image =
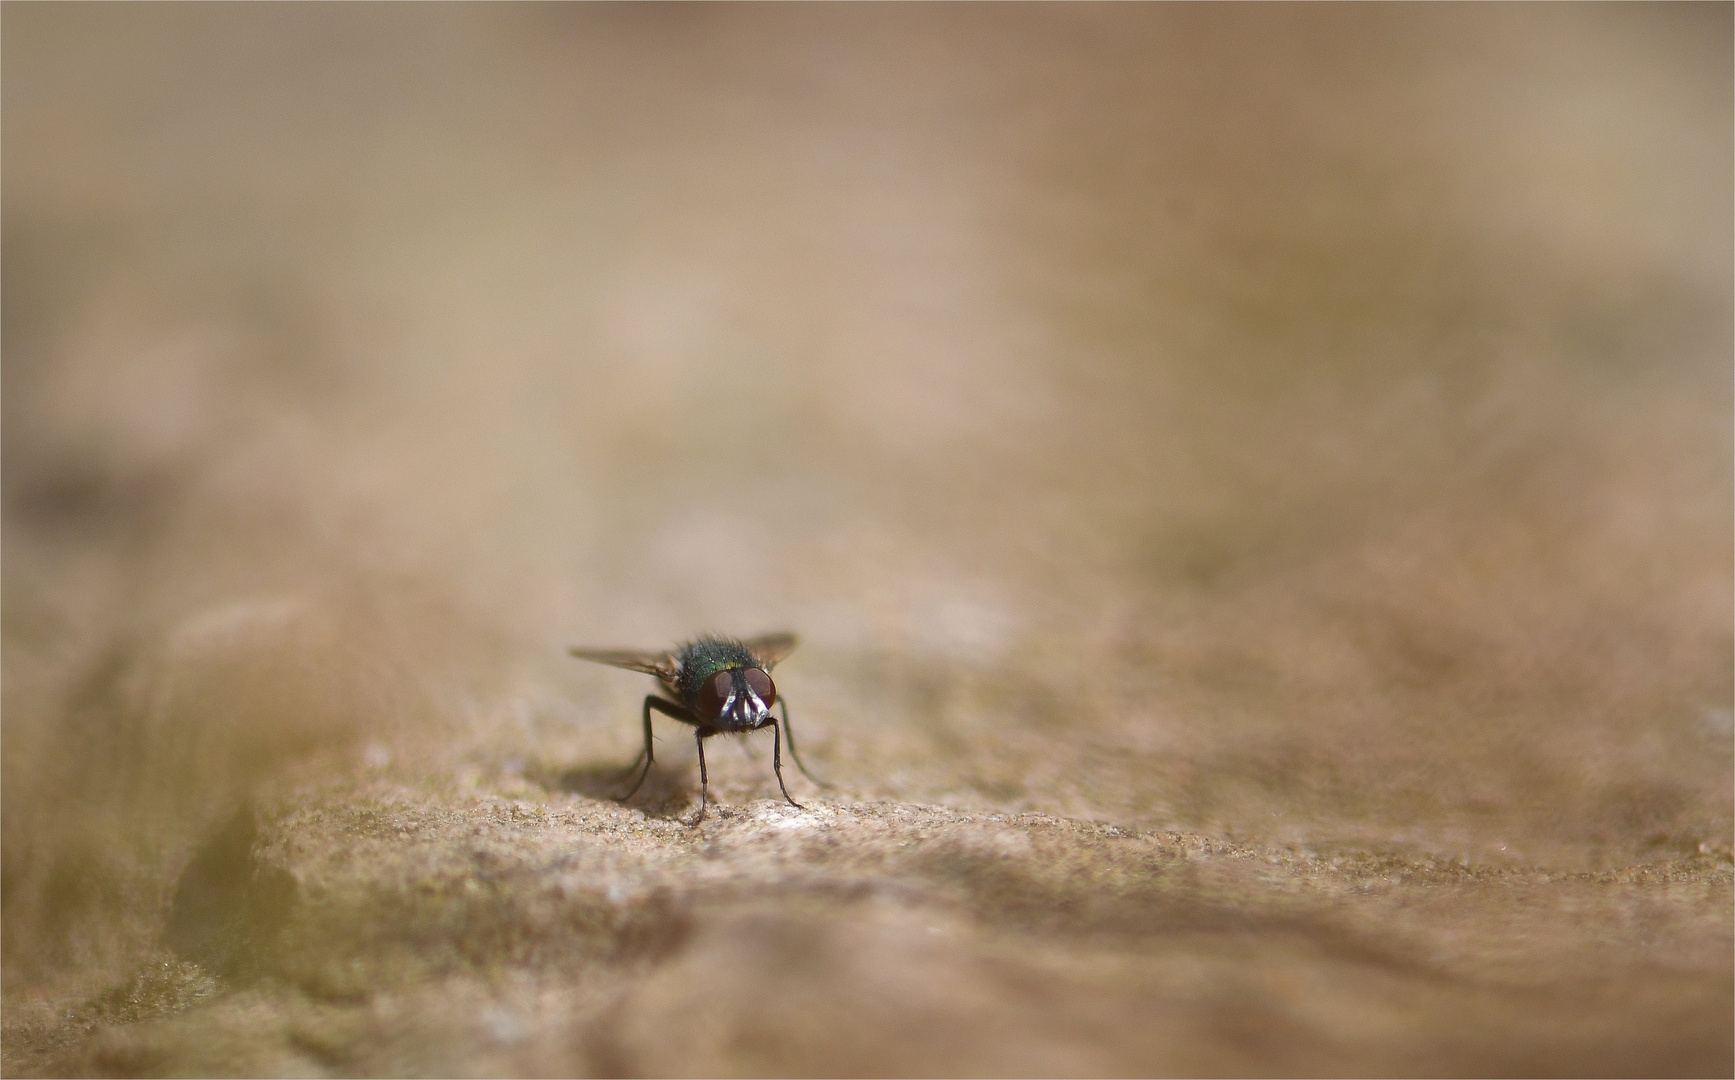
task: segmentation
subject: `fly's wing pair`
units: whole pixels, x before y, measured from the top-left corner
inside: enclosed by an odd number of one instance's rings
[[[745,640],[741,643],[754,655],[763,669],[769,671],[782,659],[792,652],[799,642],[797,636],[790,633],[775,633]]]
[[[677,652],[668,650],[646,651],[614,649],[592,649],[575,647],[569,650],[574,657],[652,675],[672,685],[677,673]],[[777,633],[745,640],[741,643],[755,658],[767,672],[792,651],[799,642],[795,634]]]
[[[647,651],[612,649],[593,649],[574,647],[568,650],[573,657],[652,675],[666,682],[673,682],[676,674],[675,654],[668,651]]]

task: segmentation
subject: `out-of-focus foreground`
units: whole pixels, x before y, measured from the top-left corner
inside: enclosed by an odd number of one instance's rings
[[[4,388],[3,1068],[7,1074],[1729,1073],[1732,1052],[1731,7],[9,5],[3,10]],[[711,744],[712,817],[687,829],[698,780],[687,730],[660,720],[658,768],[632,808],[612,803],[610,775],[633,757],[644,678],[568,660],[567,644],[661,646],[695,632],[788,630],[805,641],[777,673],[823,791],[789,770],[803,813],[777,801],[768,738]]]

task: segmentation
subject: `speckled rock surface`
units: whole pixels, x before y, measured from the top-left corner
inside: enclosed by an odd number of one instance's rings
[[[4,299],[0,1068],[8,1075],[1728,1075],[1735,1066],[1731,525],[1731,26],[1728,6],[1334,7],[9,6],[0,11]],[[568,645],[662,647],[698,632],[802,634],[775,675],[821,787],[787,770],[800,810],[776,798],[769,734],[708,743],[712,809],[693,827],[698,772],[688,729],[659,717],[656,769],[630,804],[617,803],[650,679],[569,659]]]
[[[977,813],[898,803],[818,804],[805,812],[767,800],[726,808],[702,827],[517,785],[431,795],[432,784],[380,780],[311,790],[243,812],[183,873],[169,922],[220,911],[230,919],[202,936],[170,932],[181,957],[140,972],[134,990],[167,1015],[117,1025],[93,1015],[51,1072],[280,1074],[473,1072],[534,1075],[829,1074],[1410,1073],[1642,1073],[1659,1061],[1714,1062],[1728,1002],[1726,969],[1710,951],[1728,904],[1728,871],[1722,858],[1679,858],[1624,872],[1567,875],[1369,856],[1366,852],[1256,847],[1189,834],[1134,832],[1043,815]]]

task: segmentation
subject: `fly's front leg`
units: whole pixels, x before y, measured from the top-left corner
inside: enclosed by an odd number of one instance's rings
[[[778,702],[781,711],[783,728],[787,734],[791,744],[792,756],[801,772],[811,781],[821,787],[829,788],[833,785],[814,776],[807,768],[800,757],[790,723],[786,700],[780,696]]]
[[[697,813],[691,821],[684,823],[690,826],[697,825],[704,817],[707,803],[708,783],[708,778],[704,752],[704,738],[710,733],[701,727],[696,733],[696,741],[701,777],[701,803]]]
[[[780,751],[781,737],[777,725],[773,723],[774,741],[774,771],[779,783],[780,789],[789,803],[799,809],[805,809],[805,807],[795,801],[788,792],[781,774]],[[792,740],[792,754],[794,748]]]

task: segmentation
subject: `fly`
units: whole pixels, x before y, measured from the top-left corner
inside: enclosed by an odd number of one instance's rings
[[[795,635],[783,633],[744,640],[706,635],[672,650],[655,651],[573,648],[569,652],[578,658],[656,676],[669,696],[646,695],[642,713],[644,748],[628,771],[644,763],[637,782],[620,800],[630,799],[642,786],[654,761],[651,719],[652,710],[694,726],[701,776],[701,805],[692,825],[703,819],[709,794],[703,741],[714,735],[744,733],[770,726],[774,735],[773,765],[780,789],[791,805],[806,809],[789,795],[781,773],[781,733],[771,709],[776,705],[781,715],[781,731],[788,736],[797,766],[811,781],[826,786],[810,773],[798,755],[785,701],[781,699],[768,672],[799,643]]]

